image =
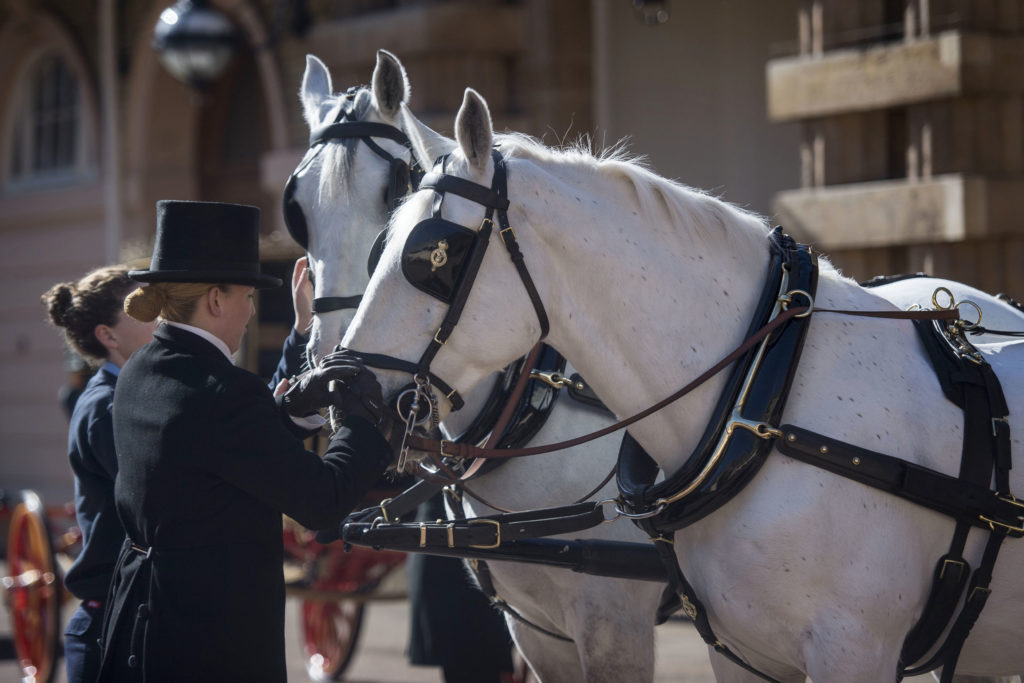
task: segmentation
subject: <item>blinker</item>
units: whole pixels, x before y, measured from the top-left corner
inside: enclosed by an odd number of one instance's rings
[[[308,250],[308,230],[302,208],[294,197],[297,174],[293,173],[288,179],[284,189],[282,206],[285,224],[289,234],[304,250]]]
[[[401,262],[403,273],[410,285],[450,305],[465,273],[467,264],[479,241],[478,232],[441,218],[427,218],[414,227],[404,245]]]

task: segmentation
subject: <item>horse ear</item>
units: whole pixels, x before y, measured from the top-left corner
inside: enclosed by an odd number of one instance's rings
[[[409,100],[411,90],[406,72],[400,61],[392,54],[384,50],[378,50],[376,64],[372,78],[372,90],[379,111],[388,118],[394,118],[397,114],[401,105]]]
[[[482,172],[485,168],[490,158],[493,139],[493,128],[488,106],[482,97],[473,88],[466,88],[464,99],[455,121],[456,139],[466,158],[478,170]]]
[[[322,118],[321,106],[333,93],[330,73],[322,61],[312,54],[306,54],[306,68],[303,78],[300,93],[300,99],[303,107],[304,117],[311,130],[319,126]]]
[[[420,167],[424,169],[431,169],[438,158],[449,153],[457,146],[455,141],[438,133],[427,126],[413,115],[405,103],[401,107],[401,126],[409,138],[412,145],[412,150]]]

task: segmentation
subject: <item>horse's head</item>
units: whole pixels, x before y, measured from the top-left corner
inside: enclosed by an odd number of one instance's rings
[[[313,364],[340,341],[368,280],[367,259],[392,210],[418,181],[418,162],[411,156],[410,144],[399,126],[400,114],[409,98],[410,88],[404,67],[394,55],[382,50],[378,52],[371,88],[357,87],[340,94],[333,93],[330,72],[320,60],[309,54],[300,94],[304,116],[311,132],[310,149],[285,186],[284,211],[290,234],[307,250],[315,292],[315,315],[308,350]],[[437,136],[423,135],[425,148],[438,145]]]
[[[361,304],[343,340],[342,345],[363,355],[377,370],[386,395],[394,395],[416,375],[429,379],[438,397],[440,415],[459,406],[459,394],[466,393],[489,374],[523,355],[548,329],[541,296],[527,293],[538,273],[544,270],[536,256],[542,247],[526,226],[525,215],[516,208],[515,190],[510,194],[506,185],[513,176],[506,167],[509,162],[492,150],[493,132],[488,106],[477,93],[468,88],[455,122],[457,147],[425,177],[419,191],[401,206],[392,218],[387,239]],[[430,156],[423,150],[423,127],[404,116],[409,136],[421,159]],[[510,253],[517,253],[521,244],[529,274],[518,272]]]

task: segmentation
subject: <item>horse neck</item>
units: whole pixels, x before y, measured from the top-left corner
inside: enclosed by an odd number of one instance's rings
[[[643,174],[629,178],[613,169],[605,172],[584,169],[574,172],[535,173],[521,193],[523,197],[539,196],[538,210],[526,209],[522,219],[538,226],[537,234],[546,246],[545,274],[551,274],[544,297],[553,323],[549,341],[573,363],[618,417],[630,416],[675,392],[742,342],[764,284],[768,255],[765,227],[756,219],[714,199],[665,184],[644,187]],[[699,439],[725,379],[723,373],[688,396],[630,428],[631,432],[667,472],[677,468]]]

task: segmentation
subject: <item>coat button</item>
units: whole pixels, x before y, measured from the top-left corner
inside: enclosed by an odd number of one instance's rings
[[[128,664],[129,668],[136,668],[138,661],[137,656],[133,654],[129,656],[128,660]]]

